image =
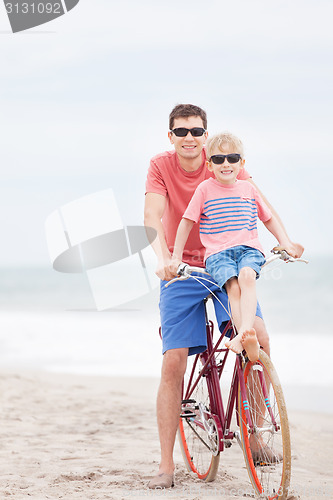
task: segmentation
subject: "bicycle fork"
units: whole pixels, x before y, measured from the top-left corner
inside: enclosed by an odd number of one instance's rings
[[[258,375],[261,387],[263,394],[266,407],[271,419],[272,425],[268,427],[259,427],[254,426],[249,409],[249,403],[247,398],[247,394],[244,377],[244,373],[242,369],[240,355],[237,358],[238,376],[241,395],[241,400],[246,417],[247,422],[249,427],[249,434],[253,434],[257,432],[263,432],[267,431],[271,432],[278,431],[279,427],[276,421],[271,407],[268,389],[263,372],[262,368],[260,364],[254,365],[253,370],[258,371]],[[239,436],[236,436],[237,440],[239,439]]]
[[[237,364],[238,380],[240,389],[241,397],[241,402],[243,406],[244,412],[245,410],[246,419],[249,425],[249,431],[252,435],[254,432],[254,428],[251,416],[249,409],[249,403],[247,397],[247,393],[245,384],[244,375],[241,364],[241,355],[237,355],[236,364]]]

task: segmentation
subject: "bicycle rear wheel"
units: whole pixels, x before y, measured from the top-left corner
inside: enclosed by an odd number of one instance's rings
[[[178,434],[181,449],[185,464],[189,472],[193,472],[201,479],[207,482],[214,480],[216,476],[220,459],[219,454],[218,432],[217,425],[214,419],[208,419],[205,424],[209,426],[209,433],[205,428],[199,408],[199,404],[204,411],[210,412],[210,402],[207,384],[207,377],[200,377],[198,384],[192,392],[192,388],[199,375],[202,365],[199,354],[192,357],[193,361],[189,361],[187,370],[184,380],[184,396],[189,395],[190,402],[182,404],[182,416],[179,421]]]
[[[240,387],[238,393],[239,397],[238,402],[240,431],[243,451],[247,469],[255,492],[259,495],[270,500],[287,498],[290,481],[291,469],[291,454],[289,426],[286,407],[281,386],[277,374],[269,357],[261,349],[259,360],[255,363],[247,362],[244,367],[244,377],[247,394],[247,401],[242,401]],[[245,408],[249,408],[249,412],[254,428],[252,435],[245,410]]]

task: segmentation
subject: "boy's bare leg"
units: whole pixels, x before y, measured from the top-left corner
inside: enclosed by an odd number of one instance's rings
[[[255,329],[253,327],[256,315],[257,300],[256,291],[256,273],[251,267],[245,267],[240,270],[238,281],[241,292],[240,304],[241,314],[241,324],[239,332],[243,347],[246,351],[250,361],[254,362],[259,358],[259,344],[257,338]]]
[[[257,305],[256,286],[256,272],[252,269],[248,267],[245,267],[240,270],[238,278],[238,282],[241,294],[240,297],[241,323],[240,329],[239,333],[242,334],[252,328],[253,328],[256,312]]]
[[[161,451],[161,460],[159,470],[159,474],[163,473],[168,475],[173,474],[174,470],[173,451],[178,425],[181,406],[182,390],[182,384],[183,378],[186,368],[188,353],[188,348],[185,348],[168,350],[164,355],[163,360],[161,378],[157,399],[157,417],[159,434]]]
[[[233,277],[226,282],[224,286],[227,292],[230,303],[232,318],[238,332],[241,326],[241,293],[237,278]],[[242,347],[241,337],[238,333],[231,341],[226,341],[225,343],[226,347],[236,353],[242,352],[244,348]]]

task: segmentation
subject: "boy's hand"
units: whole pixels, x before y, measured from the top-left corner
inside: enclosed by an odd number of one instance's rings
[[[276,247],[274,247],[274,250],[276,250],[280,251],[285,250],[291,257],[298,258],[302,255],[304,251],[304,247],[298,243],[286,242],[285,243]]]
[[[293,253],[295,254],[289,254],[296,258],[300,258],[302,255],[304,251],[304,247],[301,244],[297,243],[291,242],[291,251],[295,252]],[[288,250],[286,251],[289,253],[290,253]]]

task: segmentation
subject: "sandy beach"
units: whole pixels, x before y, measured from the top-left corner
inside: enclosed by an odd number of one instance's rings
[[[21,373],[12,371],[0,374],[1,390],[1,428],[0,459],[1,469],[0,498],[31,499],[45,500],[50,499],[111,500],[154,498],[178,498],[184,500],[196,500],[218,498],[224,499],[231,498],[239,499],[253,496],[240,449],[236,444],[222,454],[218,477],[214,483],[205,484],[187,473],[177,443],[175,451],[176,461],[176,486],[170,490],[153,492],[147,489],[147,482],[157,469],[159,458],[159,447],[155,414],[155,398],[159,379],[151,378],[124,378],[52,374],[44,372],[27,372]],[[292,452],[293,458],[292,481],[293,499],[320,499],[333,497],[332,459],[333,439],[333,416],[317,413],[291,412],[289,416],[292,433]]]

